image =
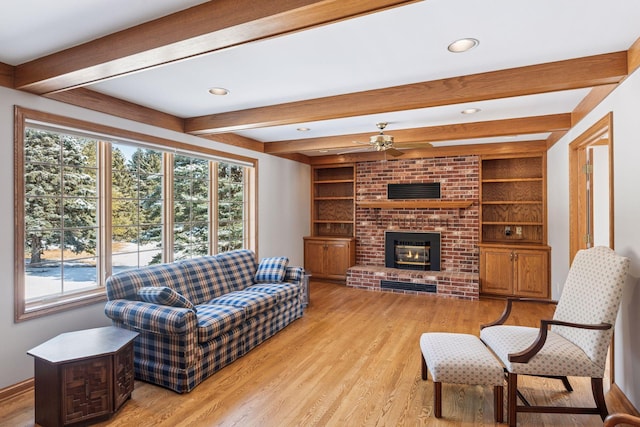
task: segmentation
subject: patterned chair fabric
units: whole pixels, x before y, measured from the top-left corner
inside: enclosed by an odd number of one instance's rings
[[[285,281],[269,283],[255,283],[257,265],[254,252],[247,250],[237,250],[213,256],[206,256],[173,263],[149,266],[116,274],[108,278],[106,285],[108,300],[105,306],[105,313],[116,326],[140,332],[134,343],[134,358],[136,378],[180,392],[188,392],[213,373],[232,362],[304,314],[302,289],[305,271],[300,267],[285,267],[281,274]]]
[[[552,319],[583,324],[593,324],[608,323],[613,327],[606,330],[590,330],[553,325],[542,350],[527,363],[519,363],[509,362],[508,354],[519,352],[530,346],[538,335],[538,328],[533,328],[505,325],[493,326],[481,330],[481,338],[500,359],[508,371],[521,374],[538,375],[582,376],[596,378],[603,378],[607,352],[612,335],[629,266],[629,260],[614,253],[611,249],[604,247],[596,247],[588,250],[582,250],[577,253],[570,270],[554,315]]]
[[[589,377],[596,407],[557,407],[555,412],[597,414],[604,420],[608,413],[603,391],[603,378],[606,365],[606,358],[629,268],[629,259],[618,255],[608,247],[596,247],[578,251],[569,272],[552,320],[583,325],[612,325],[607,329],[592,329],[552,324],[543,345],[526,363],[509,361],[510,355],[527,350],[537,339],[541,329],[501,324],[481,329],[480,339],[491,349],[504,365],[508,380],[509,426],[517,425],[517,412],[549,412],[547,406],[520,406],[517,399],[517,375],[553,376],[563,379],[566,389],[571,391],[567,376]]]

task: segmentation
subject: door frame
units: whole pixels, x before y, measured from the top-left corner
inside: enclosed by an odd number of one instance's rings
[[[608,173],[609,187],[609,247],[614,250],[614,190],[613,127],[613,113],[609,112],[569,144],[569,194],[570,204],[569,208],[570,240],[570,262],[572,262],[577,251],[586,247],[583,237],[587,228],[587,220],[586,209],[588,204],[593,213],[592,199],[586,197],[587,192],[583,169],[587,157],[586,152],[589,147],[599,145],[608,145],[608,157],[609,169]]]
[[[589,203],[589,208],[593,213],[593,196],[587,198],[587,185],[582,168],[587,158],[587,149],[592,146],[608,146],[608,157],[609,169],[608,173],[609,187],[609,247],[614,250],[614,167],[613,144],[613,113],[609,112],[569,144],[569,168],[570,227],[570,265],[578,250],[586,247],[583,237],[587,224],[586,208]],[[610,347],[610,384],[615,383],[614,347],[613,338]],[[593,221],[590,221],[590,228],[589,232],[593,233]],[[591,186],[589,190],[591,195],[593,194]]]

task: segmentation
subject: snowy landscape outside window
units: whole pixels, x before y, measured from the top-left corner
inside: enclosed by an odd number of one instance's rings
[[[90,133],[90,129],[78,131],[48,123],[24,120],[16,138],[16,269],[15,273],[16,321],[22,320],[106,299],[104,285],[108,276],[124,270],[243,248],[254,249],[256,231],[247,214],[256,196],[251,190],[255,176],[252,166],[225,161],[221,158],[132,142]]]

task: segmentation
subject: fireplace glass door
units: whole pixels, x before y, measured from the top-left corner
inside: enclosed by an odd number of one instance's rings
[[[396,241],[394,249],[396,267],[399,268],[419,270],[429,270],[430,262],[430,245],[426,242],[410,242]]]

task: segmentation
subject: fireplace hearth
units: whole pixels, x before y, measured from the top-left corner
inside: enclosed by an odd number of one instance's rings
[[[440,271],[440,233],[412,232],[405,232],[385,231],[385,267],[409,270]]]

